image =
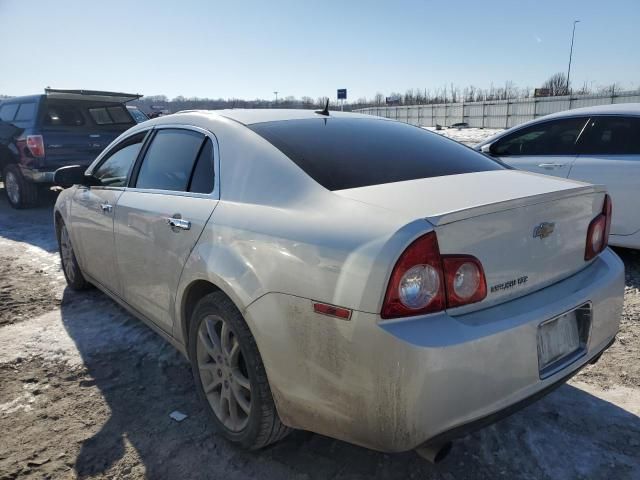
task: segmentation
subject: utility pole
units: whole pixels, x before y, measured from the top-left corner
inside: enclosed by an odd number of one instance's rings
[[[273,93],[275,94],[275,104],[277,108],[278,95],[278,91],[274,91]]]
[[[573,25],[573,29],[572,34],[570,51],[568,67],[567,80],[567,87],[566,85],[567,94],[570,95],[570,89],[569,91],[570,81],[570,74],[571,68],[572,54],[574,42],[576,24],[580,22],[580,20],[574,20]]]

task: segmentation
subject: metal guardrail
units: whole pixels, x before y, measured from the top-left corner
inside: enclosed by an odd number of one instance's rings
[[[419,126],[450,126],[456,123],[468,123],[470,127],[487,128],[508,128],[542,116],[557,112],[581,107],[610,104],[640,102],[640,91],[609,94],[560,96],[552,97],[537,97],[518,99],[460,103],[435,104],[390,107],[384,106],[372,107],[354,110],[358,112],[395,119]]]

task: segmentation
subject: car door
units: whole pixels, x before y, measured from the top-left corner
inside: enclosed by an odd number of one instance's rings
[[[640,171],[640,117],[624,116],[594,116],[590,120],[584,135],[580,153],[571,169],[569,178],[586,182],[606,185],[613,202],[613,213],[611,229],[611,235],[630,235],[640,230]]]
[[[116,256],[114,240],[114,216],[116,212],[118,200],[123,193],[133,166],[148,132],[141,132],[126,138],[111,149],[93,170],[92,175],[102,184],[90,187],[80,186],[75,193],[70,215],[72,242],[83,271],[115,294],[121,295],[121,286],[116,265]]]
[[[554,120],[543,121],[518,130],[499,139],[490,146],[489,153],[493,156],[497,157],[505,163],[516,168],[533,172],[562,177],[567,177],[578,152],[577,147],[581,134],[588,120],[588,117],[574,117]]]
[[[218,201],[217,177],[214,166],[217,156],[217,142],[209,132],[195,128],[161,127],[156,130],[145,153],[139,161],[129,186],[119,199],[115,219],[115,232],[118,270],[122,279],[125,301],[168,333],[172,333],[175,295],[183,267]]]

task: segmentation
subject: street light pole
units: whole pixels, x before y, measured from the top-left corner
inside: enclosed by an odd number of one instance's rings
[[[570,94],[569,88],[570,82],[570,74],[571,68],[572,54],[574,42],[576,24],[580,22],[580,20],[574,20],[573,24],[573,28],[572,35],[570,51],[568,68],[567,79],[567,94],[571,95]]]
[[[278,95],[278,91],[274,91],[273,93],[275,94],[275,104],[277,107]]]

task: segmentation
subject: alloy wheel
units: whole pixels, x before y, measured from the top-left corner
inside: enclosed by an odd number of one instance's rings
[[[223,318],[215,315],[207,315],[200,324],[197,339],[197,360],[200,378],[205,395],[214,413],[220,422],[229,430],[234,433],[242,431],[248,423],[251,410],[251,386],[245,361],[237,337],[228,324]]]
[[[73,260],[73,251],[66,226],[64,224],[61,229],[60,238],[60,249],[62,262],[62,266],[67,277],[70,282],[73,282],[75,279],[75,274]]]
[[[20,201],[20,187],[15,173],[10,171],[6,173],[6,177],[4,181],[7,194],[12,203],[16,206]]]

